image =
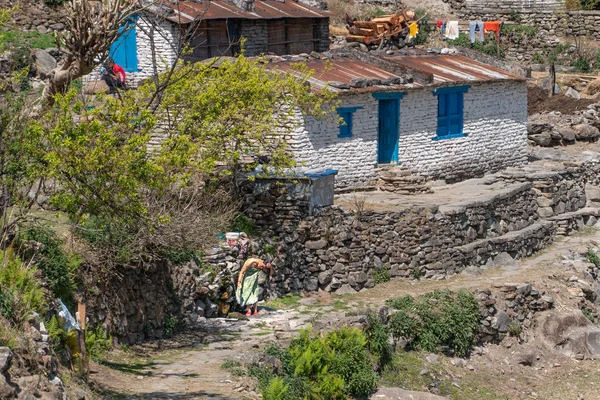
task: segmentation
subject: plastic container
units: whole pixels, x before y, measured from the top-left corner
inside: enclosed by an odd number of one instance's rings
[[[227,242],[227,244],[231,247],[235,247],[237,244],[238,240],[240,236],[240,232],[227,232],[225,235]]]

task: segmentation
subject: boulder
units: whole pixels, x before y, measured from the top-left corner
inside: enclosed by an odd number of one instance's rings
[[[591,185],[592,184],[586,184],[585,189],[585,193],[587,201],[587,206],[590,207],[598,207],[600,204],[600,187]]]
[[[567,87],[567,89],[565,93],[566,96],[573,98],[577,100],[581,99],[581,97],[578,91],[571,87]]]
[[[600,162],[600,153],[588,151],[585,151],[580,154],[579,159],[580,162],[587,162],[596,163]]]
[[[576,132],[576,139],[581,140],[589,140],[594,139],[600,137],[600,130],[592,125],[584,124],[579,124],[572,127]]]
[[[9,369],[12,358],[12,351],[7,347],[0,347],[0,373],[2,373]]]
[[[91,80],[93,81],[88,81],[85,85],[83,89],[84,94],[94,94],[107,93],[109,92],[109,88],[105,81],[101,80]]]
[[[350,285],[346,284],[343,284],[336,292],[336,294],[341,295],[347,294],[351,294],[356,293],[356,289],[355,291]]]
[[[0,374],[0,399],[16,399],[17,395],[13,386],[9,384],[9,383],[4,376],[5,375]]]
[[[57,62],[47,51],[43,50],[37,50],[33,53],[33,57],[36,74],[39,78],[44,79],[48,79],[53,69],[57,67]]]
[[[310,277],[305,278],[303,282],[304,289],[307,291],[316,291],[318,288],[319,283],[318,278],[313,276],[308,276]]]
[[[574,158],[562,151],[555,149],[539,149],[533,153],[533,156],[539,159],[555,161],[574,161]]]
[[[548,132],[542,132],[544,133],[529,136],[529,139],[535,143],[533,144],[543,147],[550,147],[552,143],[552,137],[550,133]]]
[[[556,127],[555,132],[560,136],[560,140],[564,141],[571,142],[575,141],[576,137],[577,137],[578,133],[577,131],[571,128],[567,127]]]
[[[592,359],[596,359],[600,358],[600,328],[595,326],[579,311],[574,311],[571,313],[563,313],[555,312],[544,314],[544,318],[540,322],[538,330],[538,335],[548,347],[565,355],[571,357]]]
[[[492,320],[492,324],[491,322],[492,327],[502,333],[503,333],[507,332],[510,325],[512,321],[511,320],[510,316],[506,313],[502,311],[500,311]]]
[[[333,272],[330,270],[326,271],[324,271],[318,274],[318,279],[319,285],[324,286],[328,285],[331,281],[333,276]]]

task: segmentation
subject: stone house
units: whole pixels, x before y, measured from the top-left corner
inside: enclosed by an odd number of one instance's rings
[[[133,85],[155,74],[151,43],[154,43],[159,72],[175,62],[182,42],[189,41],[192,53],[186,57],[191,61],[198,61],[218,56],[234,56],[241,52],[240,40],[245,38],[244,51],[247,56],[254,56],[271,53],[276,55],[309,53],[313,51],[322,52],[329,49],[329,12],[321,10],[294,0],[236,0],[232,2],[225,0],[200,1],[195,0],[165,2],[158,6],[153,6],[144,14],[132,18],[122,36],[112,45],[110,54],[117,64],[123,66],[128,76],[128,84]]]
[[[287,140],[291,151],[300,164],[313,169],[337,170],[336,189],[373,186],[383,170],[400,172],[390,180],[407,182],[423,179],[443,179],[455,181],[478,176],[510,166],[524,164],[527,160],[527,88],[523,78],[458,54],[430,54],[414,50],[411,55],[375,56],[364,53],[333,54],[331,60],[312,60],[307,62],[308,67],[316,71],[310,83],[314,90],[320,90],[329,83],[330,89],[336,91],[341,104],[337,110],[345,125],[298,114],[301,121]],[[289,62],[276,62],[268,67],[293,73]]]

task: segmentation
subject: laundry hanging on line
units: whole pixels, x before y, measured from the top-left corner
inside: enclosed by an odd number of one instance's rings
[[[495,32],[496,34],[496,40],[499,40],[499,35],[500,31],[501,23],[500,21],[488,21],[484,23],[484,30],[490,32]]]
[[[471,44],[473,44],[478,40],[483,43],[485,40],[484,22],[482,21],[470,21],[470,27],[469,31]]]
[[[446,27],[446,38],[450,40],[454,40],[459,38],[459,22],[457,21],[448,21]]]

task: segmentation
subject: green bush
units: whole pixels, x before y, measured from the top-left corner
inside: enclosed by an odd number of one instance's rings
[[[497,56],[497,43],[495,39],[487,39],[484,44],[478,41],[471,45],[470,36],[465,33],[460,33],[458,39],[454,40],[448,40],[448,43],[453,46],[457,46],[471,48],[492,56]],[[500,51],[500,57],[503,58],[505,57],[504,51],[501,46]]]
[[[598,268],[600,268],[600,257],[591,249],[589,249],[586,255],[588,261],[595,265]]]
[[[379,359],[380,367],[384,367],[392,359],[393,353],[393,349],[388,339],[388,327],[380,321],[377,315],[373,312],[369,312],[367,315],[367,324],[365,329],[365,333],[367,340],[369,351]]]
[[[76,254],[66,251],[63,245],[63,241],[59,239],[54,231],[43,227],[36,226],[32,226],[25,229],[21,236],[20,241],[31,240],[44,244],[41,253],[41,258],[37,263],[38,267],[43,273],[52,292],[55,297],[60,298],[70,304],[73,300],[73,296],[76,290],[76,286],[75,282],[77,270],[81,264],[81,260]]]
[[[453,292],[449,290],[435,291],[414,299],[409,296],[388,301],[387,305],[399,311],[390,318],[390,330],[395,338],[402,338],[408,341],[408,345],[421,350],[433,352],[439,351],[441,346],[446,346],[459,356],[466,356],[472,348],[472,344],[479,327],[480,319],[479,306],[473,294],[465,291]]]
[[[522,328],[518,321],[512,321],[508,328],[508,332],[510,336],[516,337],[520,335],[521,334],[523,329]]]
[[[588,72],[592,69],[589,63],[586,59],[580,57],[572,62],[571,62],[570,66],[575,67],[584,72]]]
[[[249,235],[256,232],[256,226],[254,220],[246,217],[243,213],[239,212],[234,215],[230,230],[237,232],[244,232]]]
[[[8,30],[0,30],[0,50],[6,50],[18,47],[23,47],[31,49],[44,49],[56,47],[56,41],[53,34],[43,34],[37,31],[31,31],[27,32]]]
[[[163,329],[165,337],[170,337],[181,330],[181,322],[177,316],[175,316],[167,315],[164,320]]]
[[[371,279],[377,284],[385,283],[386,282],[390,281],[391,278],[390,273],[390,269],[388,265],[384,265],[381,269],[377,270],[373,270],[371,273]]]
[[[2,315],[8,320],[18,325],[25,321],[33,311],[39,312],[43,309],[44,303],[43,304],[44,293],[36,277],[36,270],[35,266],[29,265],[24,265],[20,259],[10,250],[0,252],[0,290],[3,294],[2,299]]]
[[[86,332],[85,342],[86,344],[86,350],[89,357],[96,362],[100,362],[102,357],[103,353],[111,348],[112,344],[112,338],[100,325],[94,329],[88,329]]]
[[[345,327],[321,336],[311,334],[310,330],[302,330],[286,350],[274,345],[268,346],[264,352],[278,358],[282,363],[281,371],[276,375],[273,371],[255,366],[248,368],[248,375],[258,379],[263,398],[274,398],[288,400],[313,399],[335,399],[366,398],[374,391],[378,379],[373,369],[372,356],[369,350],[379,348],[369,342],[369,336],[376,337],[378,328],[366,335],[358,329]]]

